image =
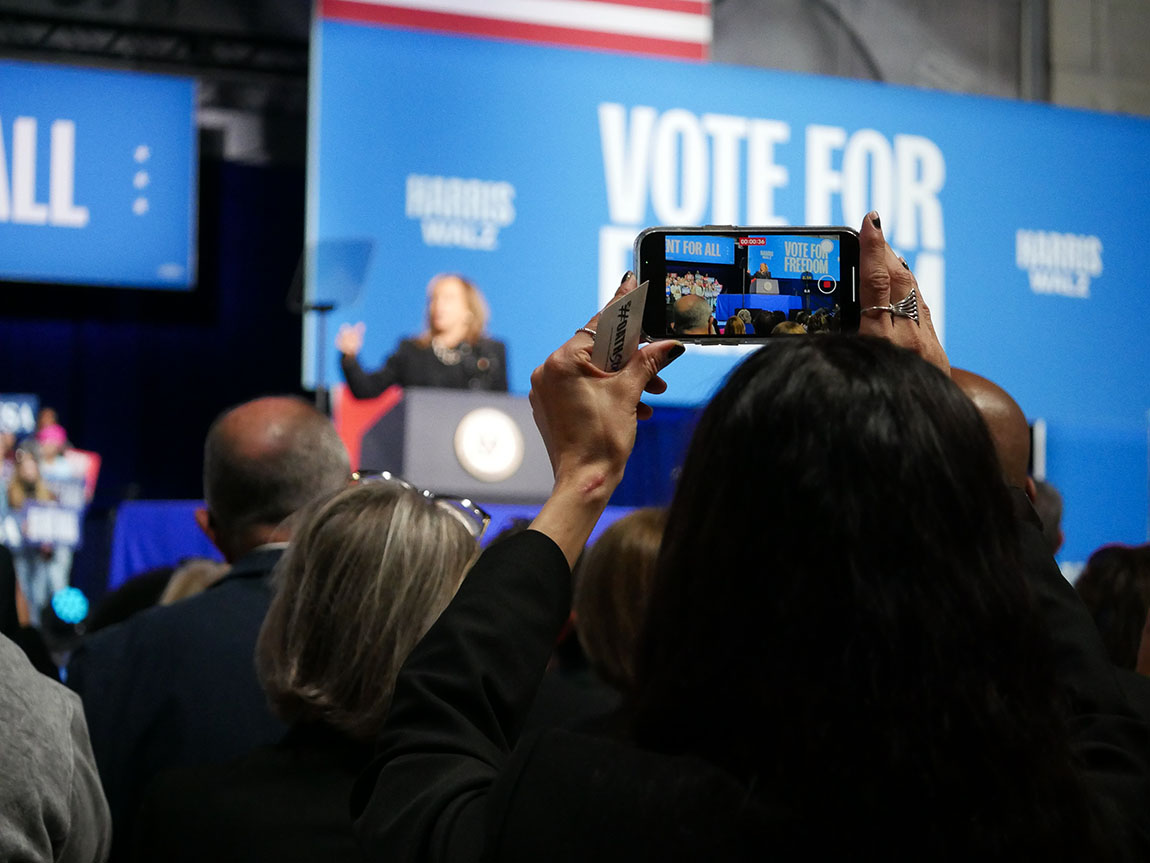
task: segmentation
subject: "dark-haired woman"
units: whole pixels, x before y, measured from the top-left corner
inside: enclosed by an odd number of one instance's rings
[[[489,550],[401,674],[373,773],[361,779],[354,805],[361,838],[380,859],[436,861],[641,860],[1149,860],[1146,727],[1130,713],[1084,611],[1050,559],[1024,497],[1004,488],[988,433],[974,408],[948,379],[949,366],[920,298],[920,321],[898,303],[918,288],[885,242],[875,215],[861,229],[863,330],[882,339],[799,338],[763,349],[735,371],[701,418],[670,512],[640,643],[629,740],[618,741],[554,732],[519,740],[518,727],[569,602],[568,570],[621,475],[634,438],[641,392],[664,389],[656,374],[680,349],[666,342],[644,349],[619,374],[606,377],[589,366],[590,337],[579,333],[533,375],[532,404],[556,471],[555,489],[529,532]],[[732,452],[759,452],[776,484],[750,485],[722,468]],[[736,532],[755,540],[746,553],[716,565],[714,552]]]

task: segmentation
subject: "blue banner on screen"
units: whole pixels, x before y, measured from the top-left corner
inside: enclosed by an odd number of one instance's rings
[[[665,256],[667,260],[673,260],[705,263],[734,264],[734,238],[717,236],[700,235],[698,236],[678,236],[666,238]]]
[[[837,281],[840,275],[839,243],[832,238],[771,235],[745,238],[748,254],[748,271],[752,276],[780,279],[820,279],[827,278]]]
[[[954,365],[984,373],[1012,393],[1030,417],[1045,417],[1049,430],[1048,476],[1066,493],[1067,555],[1082,555],[1103,540],[1145,541],[1147,519],[1146,417],[1150,406],[1150,294],[1143,240],[1149,233],[1150,121],[853,81],[394,30],[320,19],[316,27],[309,193],[309,299],[339,303],[328,324],[329,341],[340,323],[366,322],[364,366],[377,367],[402,338],[422,331],[426,320],[426,283],[437,272],[458,271],[475,280],[490,303],[490,335],[507,343],[511,390],[526,393],[531,371],[612,295],[632,261],[635,234],[651,225],[847,225],[857,229],[868,210],[878,209],[887,238],[914,271]],[[747,347],[693,347],[665,373],[671,403],[704,402]],[[772,278],[793,278],[835,267],[836,251],[781,245],[761,247]],[[337,352],[330,343],[317,349],[311,324],[305,332],[304,381],[315,381],[315,356],[323,356],[327,381],[340,380]],[[330,258],[338,249],[356,249],[355,259],[333,267]],[[338,277],[317,278],[317,260]]]
[[[195,161],[194,83],[190,79],[0,61],[0,280],[94,285],[186,289],[194,285]]]

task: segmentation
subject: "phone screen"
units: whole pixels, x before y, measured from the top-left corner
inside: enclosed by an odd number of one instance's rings
[[[772,336],[821,332],[850,332],[858,329],[858,237],[848,228],[654,228],[644,231],[636,241],[636,273],[640,282],[649,282],[643,330],[650,338],[677,338],[692,341],[725,343],[757,340]]]

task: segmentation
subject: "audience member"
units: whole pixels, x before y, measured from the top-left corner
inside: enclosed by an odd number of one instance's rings
[[[191,558],[186,560],[172,573],[156,603],[161,606],[166,606],[199,594],[216,583],[228,573],[229,567],[214,560],[206,558]]]
[[[204,508],[196,512],[198,523],[231,565],[227,577],[196,597],[139,614],[86,640],[72,657],[66,682],[82,697],[97,761],[116,827],[116,849],[125,849],[142,788],[158,772],[167,768],[224,762],[260,744],[275,742],[284,728],[269,710],[253,667],[254,645],[271,597],[268,576],[291,536],[290,516],[316,496],[338,490],[348,479],[348,457],[329,420],[301,399],[274,397],[247,402],[222,414],[209,429],[204,449]]]
[[[47,679],[32,667],[24,653],[6,637],[0,634],[0,859],[14,863],[104,863],[112,841],[108,806],[100,784],[79,699],[57,682]]]
[[[746,334],[746,326],[743,320],[737,316],[732,316],[727,321],[724,328],[724,336],[742,336]]]
[[[760,334],[769,334],[775,325],[775,320],[771,313],[764,309],[757,309],[751,314],[752,322],[755,333]]]
[[[89,636],[108,627],[121,623],[138,613],[151,608],[158,604],[176,568],[169,565],[150,569],[132,577],[113,590],[107,593],[96,602],[85,622],[85,630]]]
[[[624,516],[605,530],[596,542],[581,558],[574,575],[574,606],[578,639],[595,673],[604,681],[622,693],[631,693],[634,684],[636,651],[658,553],[666,521],[666,511],[661,508],[642,508]]]
[[[983,419],[989,431],[1006,481],[1010,486],[1024,490],[1032,502],[1035,497],[1034,481],[1029,477],[1030,439],[1029,425],[1024,413],[1013,398],[1000,386],[984,377],[963,369],[951,368],[951,378],[973,403]]]
[[[1075,584],[1076,589],[1093,616],[1111,660],[1119,668],[1132,670],[1136,668],[1140,641],[1150,606],[1150,545],[1133,546],[1109,545],[1096,550],[1090,557]]]
[[[770,335],[788,335],[807,334],[807,330],[805,326],[796,322],[790,321],[782,321],[775,326],[771,331]]]
[[[41,459],[39,434],[43,429],[53,426],[59,426],[59,419],[56,409],[50,406],[42,406],[37,413],[35,426],[31,433],[20,440],[19,448],[31,453],[37,460]],[[65,436],[63,447],[66,448],[70,445]]]
[[[40,631],[31,625],[31,616],[16,574],[12,554],[7,547],[0,545],[0,634],[9,639],[23,651],[34,668],[54,680],[59,681],[59,670],[52,658]]]
[[[9,430],[0,429],[0,493],[0,518],[6,513],[8,507],[7,492],[8,486],[15,471],[16,437],[15,433]]]
[[[22,448],[16,451],[15,471],[7,490],[9,508],[16,515],[20,526],[17,538],[20,544],[13,548],[13,558],[21,588],[28,605],[31,625],[39,627],[42,613],[54,592],[67,585],[67,573],[58,559],[62,551],[49,544],[38,542],[28,536],[26,520],[22,516],[22,512],[29,503],[48,503],[55,499],[43,477],[36,457]],[[70,570],[70,553],[66,562]]]
[[[370,761],[372,745],[382,727],[399,667],[454,593],[479,546],[449,503],[435,504],[412,488],[390,482],[355,485],[310,506],[300,518],[295,538],[275,572],[275,595],[260,634],[257,653],[260,675],[276,713],[292,726],[280,744],[261,748],[228,765],[173,772],[159,779],[149,791],[139,819],[137,855],[141,861],[358,861],[364,858],[355,841],[347,802],[356,774]]]
[[[1043,533],[1052,554],[1057,555],[1065,541],[1061,523],[1062,519],[1063,502],[1061,495],[1053,485],[1043,480],[1034,480],[1035,494],[1033,502],[1036,511],[1043,525]]]
[[[555,489],[528,532],[486,550],[457,596],[402,669],[373,768],[362,777],[353,800],[360,835],[372,857],[391,860],[729,860],[850,858],[863,849],[882,860],[1147,859],[1147,728],[1130,714],[1085,611],[1047,554],[1029,504],[1004,485],[991,440],[970,401],[948,380],[949,364],[919,297],[920,320],[872,313],[861,331],[910,349],[931,363],[875,338],[790,339],[755,353],[734,372],[700,418],[670,511],[642,633],[636,670],[632,745],[557,731],[519,740],[521,720],[567,613],[568,571],[620,479],[635,437],[635,419],[650,415],[639,396],[665,389],[656,373],[683,350],[675,343],[654,343],[613,376],[599,375],[588,362],[592,339],[579,332],[532,375],[532,405],[556,473]],[[918,291],[912,275],[885,244],[876,214],[862,228],[861,304],[881,307]],[[731,453],[756,452],[768,475],[788,478],[764,487],[729,469]],[[810,547],[796,552],[796,537],[811,537]]]
[[[716,330],[711,304],[703,298],[693,294],[689,294],[676,301],[673,308],[673,328],[675,333],[679,335],[703,335],[714,334]]]

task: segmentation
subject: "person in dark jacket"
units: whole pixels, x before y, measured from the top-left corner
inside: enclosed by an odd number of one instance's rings
[[[131,825],[145,786],[161,769],[224,762],[264,743],[272,743],[283,734],[283,724],[270,711],[254,670],[254,646],[271,598],[269,575],[292,535],[291,516],[318,495],[338,490],[349,482],[348,456],[329,419],[299,398],[273,397],[249,401],[222,414],[211,426],[204,446],[204,508],[196,512],[198,522],[231,566],[226,576],[206,591],[181,602],[144,611],[85,640],[71,658],[66,684],[81,695],[101,780],[111,808],[114,827],[114,857],[130,846]]]
[[[556,730],[521,739],[518,729],[568,609],[571,566],[620,478],[633,443],[642,392],[665,389],[657,374],[681,349],[672,342],[641,349],[617,375],[602,376],[590,364],[591,337],[578,332],[533,374],[532,403],[556,473],[555,489],[529,531],[489,550],[401,672],[374,766],[362,777],[353,800],[360,838],[374,857],[391,861],[636,861],[846,859],[863,854],[891,860],[1148,859],[1148,728],[1130,709],[1085,611],[1050,559],[1024,494],[1007,489],[985,424],[948,375],[949,365],[919,295],[919,318],[895,314],[893,303],[918,287],[886,243],[874,213],[861,230],[863,333],[879,339],[823,336],[768,345],[735,371],[701,416],[670,511],[639,647],[628,739],[610,741]],[[763,474],[781,479],[765,487],[727,469],[731,453],[756,452]],[[730,549],[733,529],[755,540],[717,563],[714,548]]]
[[[387,713],[395,677],[407,654],[450,600],[478,549],[475,535],[482,531],[482,518],[446,499],[430,498],[399,482],[364,481],[311,505],[299,518],[299,527],[275,574],[275,595],[260,634],[257,650],[259,675],[275,711],[291,727],[284,738],[225,765],[173,771],[159,778],[148,791],[138,819],[136,855],[140,861],[254,863],[264,860],[337,863],[364,859],[354,837],[347,801],[356,775],[371,761],[372,745]]]

